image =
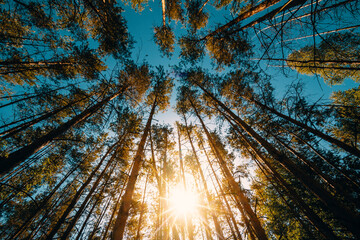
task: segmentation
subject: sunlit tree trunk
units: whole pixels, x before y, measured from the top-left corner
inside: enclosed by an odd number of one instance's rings
[[[118,143],[117,141],[116,143],[111,146],[91,173],[87,179],[77,191],[70,203],[62,214],[60,218],[55,225],[48,234],[46,239],[49,240],[53,239],[55,235],[65,221],[70,212],[73,210],[75,205],[79,199],[85,188],[89,185],[96,173],[102,165],[105,160],[110,153],[115,147]],[[114,156],[112,156],[105,167],[106,170],[108,167],[112,162]],[[103,170],[102,175],[104,172]]]
[[[125,185],[124,185],[119,193],[118,199],[117,200],[112,211],[112,213],[109,220],[109,224],[106,227],[105,231],[103,235],[102,240],[110,239],[109,235],[108,237],[107,235],[111,225],[112,221],[113,220],[117,210],[118,210],[118,206],[119,206],[122,195],[125,189]],[[124,183],[126,183],[125,181]]]
[[[76,213],[72,218],[72,219],[68,226],[62,235],[60,239],[63,240],[67,239],[70,234],[72,230],[75,226],[80,217],[81,217],[82,213],[91,197],[93,197],[93,195],[96,190],[97,189],[100,182],[103,178],[108,169],[113,162],[115,158],[115,153],[108,162],[107,164],[98,177],[89,191],[87,195],[78,209]],[[105,182],[101,191],[99,195],[101,195],[105,188],[107,184],[110,177],[105,181]],[[116,167],[114,165],[111,171],[111,173],[114,168]]]
[[[272,8],[275,5],[281,1],[282,0],[266,0],[251,8],[247,11],[241,14],[237,17],[231,21],[218,28],[207,35],[200,40],[206,40],[215,35],[223,32],[230,28],[236,24],[246,19],[251,17],[256,14],[267,9],[273,8],[270,10],[270,11],[263,16],[257,19],[252,21],[245,26],[244,26],[240,29],[244,29],[252,26],[258,23],[274,16],[280,11],[284,11],[290,8],[301,4],[305,2],[307,0],[296,0],[290,1],[284,5]]]
[[[266,149],[268,153],[286,169],[290,172],[299,180],[323,202],[331,212],[333,212],[336,217],[343,222],[346,227],[353,233],[357,236],[360,236],[360,228],[356,227],[360,225],[360,219],[359,214],[347,208],[328,192],[316,181],[308,174],[302,170],[291,161],[287,156],[280,152],[271,145],[267,140],[262,137],[257,133],[246,123],[239,117],[235,114],[224,104],[220,101],[212,94],[201,86],[197,84],[210,98],[214,100],[215,104],[221,107],[225,112],[231,116],[239,127],[249,134],[253,138],[263,147]]]
[[[252,209],[249,202],[247,198],[242,191],[239,186],[236,182],[227,166],[225,161],[217,149],[215,144],[203,121],[198,112],[192,101],[190,97],[190,102],[194,110],[196,115],[199,120],[211,146],[214,151],[219,162],[219,164],[227,179],[231,187],[236,194],[244,209],[246,213],[249,217],[252,225],[254,228],[256,236],[261,240],[263,240],[268,239],[266,234],[258,218]]]
[[[247,144],[247,149],[251,154],[250,149],[252,149],[256,155],[270,170],[275,179],[282,184],[279,186],[283,186],[289,194],[288,195],[292,200],[298,204],[305,215],[313,225],[317,228],[319,232],[323,234],[326,239],[338,239],[331,229],[330,229],[328,225],[324,223],[314,211],[310,208],[308,206],[297,193],[281,176],[273,166],[259,150],[252,144],[250,142],[247,138],[231,121],[228,117],[226,117],[228,121],[236,131]]]
[[[222,229],[215,212],[211,207],[213,200],[212,202],[211,196],[209,192],[206,180],[203,172],[201,166],[199,159],[197,155],[196,150],[193,143],[187,124],[186,118],[184,115],[185,121],[186,132],[192,149],[192,151],[197,165],[197,169],[200,175],[205,192],[210,208],[210,214],[214,222],[217,237],[222,240],[225,239]]]
[[[202,142],[199,138],[199,145],[204,152],[207,161],[210,167],[217,184],[219,187],[221,195],[223,198],[226,204],[228,210],[230,214],[231,219],[235,228],[238,239],[241,240],[242,238],[239,230],[238,225],[236,221],[232,210],[226,197],[226,195],[224,191],[223,190],[222,186],[216,173],[212,163],[211,162],[206,150]],[[242,211],[242,208],[239,203],[238,206],[239,210]],[[244,215],[243,218],[245,217]],[[241,210],[240,209],[241,207]],[[250,229],[250,226],[249,227]]]
[[[262,108],[267,110],[272,113],[296,125],[322,139],[340,148],[341,148],[355,156],[360,157],[360,150],[347,144],[332,137],[303,123],[279,112],[273,108],[269,107],[266,105],[257,100],[243,97],[247,100],[254,103]]]
[[[40,122],[53,116],[71,106],[83,100],[84,100],[84,98],[76,101],[74,101],[62,107],[56,109],[43,115],[32,120],[28,122],[23,123],[8,130],[2,132],[0,135],[2,139],[7,139],[5,138],[11,137],[17,133],[18,133]]]
[[[126,225],[127,219],[129,215],[130,206],[135,188],[135,184],[140,171],[141,166],[143,161],[142,158],[143,153],[147,136],[151,128],[151,123],[157,104],[156,97],[153,103],[151,111],[149,116],[142,136],[137,150],[134,158],[132,170],[130,174],[126,189],[122,199],[120,207],[116,221],[113,229],[112,240],[122,240]]]
[[[141,205],[141,209],[138,223],[136,236],[135,238],[136,240],[140,240],[141,239],[140,237],[140,233],[142,224],[142,220],[145,210],[145,208],[146,192],[148,182],[149,174],[147,174],[144,187],[143,197]]]

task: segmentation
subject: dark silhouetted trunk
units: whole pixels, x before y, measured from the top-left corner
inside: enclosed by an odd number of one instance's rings
[[[256,236],[261,240],[268,240],[267,236],[258,218],[252,209],[249,202],[247,198],[236,182],[227,166],[225,161],[218,150],[214,142],[203,121],[198,112],[191,99],[190,98],[190,102],[194,110],[196,115],[199,120],[206,135],[210,143],[210,145],[214,151],[222,170],[224,173],[231,187],[236,194],[244,209],[247,215],[250,219],[251,224],[254,228]]]
[[[130,206],[135,188],[135,184],[141,168],[143,162],[142,157],[147,137],[151,128],[151,124],[153,116],[155,112],[155,109],[157,105],[157,99],[155,99],[153,103],[151,111],[149,116],[142,136],[136,153],[134,159],[133,167],[131,172],[129,178],[125,192],[123,196],[118,214],[113,230],[112,239],[115,240],[122,240],[125,229],[126,224],[129,214]]]
[[[108,97],[107,97],[100,102],[85,110],[81,113],[70,120],[51,131],[45,135],[35,140],[30,144],[12,153],[10,153],[8,157],[0,157],[0,176],[2,176],[10,171],[24,161],[29,157],[47,145],[55,138],[59,136],[67,131],[72,127],[81,122],[85,120],[93,114],[110,101],[120,95],[125,91],[127,87],[122,87],[120,90]]]

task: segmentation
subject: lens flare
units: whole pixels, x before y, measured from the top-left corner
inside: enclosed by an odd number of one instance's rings
[[[197,211],[198,203],[198,198],[196,194],[192,192],[188,191],[187,191],[181,187],[176,187],[173,192],[169,200],[170,200],[170,206],[171,208],[174,212],[176,216],[184,216],[193,214]]]

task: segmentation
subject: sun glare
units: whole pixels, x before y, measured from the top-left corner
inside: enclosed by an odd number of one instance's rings
[[[192,192],[186,190],[180,187],[176,187],[169,200],[170,200],[170,205],[172,210],[174,211],[177,216],[181,216],[194,214],[197,210],[198,202],[198,198],[196,194]]]

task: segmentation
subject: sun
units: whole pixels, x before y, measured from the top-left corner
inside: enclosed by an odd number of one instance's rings
[[[170,208],[174,213],[177,217],[191,215],[196,213],[198,206],[198,196],[194,192],[188,191],[181,187],[177,186],[173,191],[170,198],[169,197]]]

